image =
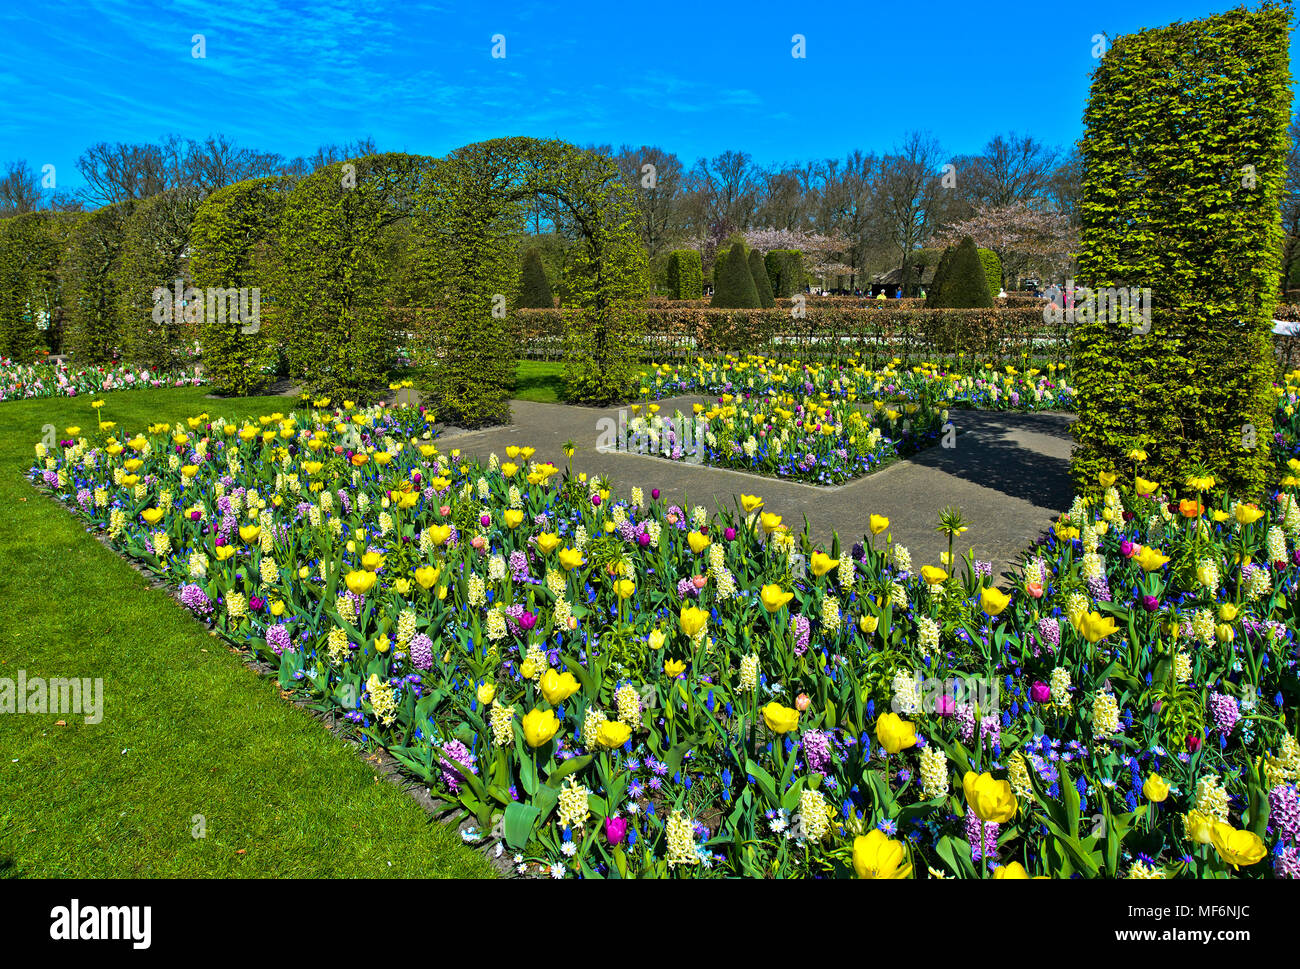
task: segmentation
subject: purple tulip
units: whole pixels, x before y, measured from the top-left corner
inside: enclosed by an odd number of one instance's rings
[[[1120,548],[1122,555],[1126,558],[1130,558],[1134,553],[1135,546],[1128,540],[1126,539],[1121,542]]]
[[[650,544],[651,538],[648,533],[643,532],[638,535],[638,543],[641,547],[645,547]]]
[[[942,717],[949,717],[955,714],[956,710],[956,705],[955,696],[950,693],[944,692],[937,697],[936,704],[936,712]]]
[[[1042,681],[1034,681],[1030,690],[1030,695],[1033,702],[1040,703],[1045,703],[1049,701],[1051,696],[1051,691],[1049,685]]]
[[[480,516],[480,521],[482,526],[486,527],[491,524],[491,519],[490,515],[485,515]]]
[[[423,480],[421,475],[418,471],[412,474],[412,478],[413,482],[418,485]]]
[[[601,499],[599,494],[595,494],[591,496],[591,503],[595,506],[599,506],[601,503]]]
[[[1149,595],[1144,595],[1142,598],[1142,604],[1144,609],[1148,612],[1156,612],[1159,608],[1159,603],[1156,597]]]
[[[263,609],[265,602],[260,596],[252,596],[249,601],[249,607],[252,612],[259,612]]]
[[[651,493],[652,499],[658,500],[660,496],[660,489],[654,488]]]
[[[226,544],[226,540],[222,537],[218,536],[215,541],[215,545],[218,547],[224,546]]]
[[[532,630],[535,626],[537,621],[537,617],[534,613],[525,611],[521,613],[517,620],[518,625],[526,632]]]
[[[727,541],[733,541],[736,537],[736,531],[733,527],[729,527],[725,529],[724,536]]]
[[[626,835],[628,824],[626,819],[614,817],[606,817],[604,824],[605,835],[610,845],[616,845],[621,844]]]
[[[190,517],[192,521],[199,521],[201,518],[201,511],[195,510],[190,513]]]

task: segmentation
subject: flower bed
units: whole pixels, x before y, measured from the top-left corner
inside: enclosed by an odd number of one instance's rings
[[[619,497],[523,447],[482,465],[439,447],[418,411],[321,407],[238,427],[201,415],[120,439],[74,434],[49,454],[41,444],[31,474],[125,554],[177,583],[182,602],[229,638],[275,666],[282,686],[334,706],[426,783],[459,801],[508,845],[523,872],[593,876],[805,875],[879,877],[1253,877],[1300,874],[1300,751],[1287,725],[1298,700],[1295,595],[1300,517],[1292,486],[1260,508],[1207,497],[1213,479],[1179,483],[1176,495],[1137,477],[1137,491],[1104,480],[1094,500],[1079,499],[1001,592],[984,565],[950,551],[966,526],[954,511],[939,521],[951,540],[945,562],[915,563],[877,515],[861,544],[817,550],[749,495],[721,514],[666,505],[649,487]],[[806,555],[807,570],[792,568],[792,552]]]
[[[126,389],[198,386],[205,382],[196,368],[167,373],[145,368],[138,369],[124,365],[104,365],[70,366],[64,363],[18,364],[6,358],[0,358],[0,401],[63,396],[70,397]]]
[[[1054,364],[1047,364],[1048,372],[978,367],[968,373],[953,373],[929,363],[899,371],[894,364],[880,371],[794,363],[785,364],[759,357],[712,361],[699,360],[690,368],[664,364],[655,368],[640,388],[642,397],[656,399],[683,394],[718,394],[711,405],[695,404],[692,413],[661,414],[658,404],[634,405],[620,446],[633,451],[824,485],[841,484],[939,442],[952,408],[1025,411],[1071,407],[1074,393]]]

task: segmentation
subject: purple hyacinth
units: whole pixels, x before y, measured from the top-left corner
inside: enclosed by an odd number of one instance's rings
[[[444,746],[445,753],[462,766],[471,772],[477,774],[477,770],[473,755],[461,741],[453,739]],[[453,794],[459,793],[460,785],[464,782],[462,774],[458,771],[446,757],[440,755],[439,760],[443,780]]]
[[[1215,726],[1225,737],[1230,736],[1240,718],[1240,710],[1236,699],[1223,693],[1215,692],[1210,695],[1208,703]]]
[[[983,825],[984,832],[983,845],[980,845],[981,823],[978,817],[972,809],[968,806],[965,818],[965,834],[971,847],[973,860],[979,862],[984,859],[996,859],[999,824],[992,821]]]
[[[792,619],[796,641],[794,652],[795,657],[803,655],[809,647],[810,639],[810,621],[802,615],[796,615]]]
[[[182,586],[180,590],[180,597],[182,604],[198,615],[206,615],[212,611],[212,605],[210,599],[201,587],[196,584],[189,583]]]
[[[1270,825],[1278,831],[1280,841],[1300,845],[1300,796],[1295,785],[1279,784],[1269,791],[1270,815]]]
[[[1106,576],[1104,574],[1100,574],[1087,580],[1087,584],[1090,592],[1093,598],[1100,602],[1107,602],[1112,601],[1112,597]]]
[[[1039,620],[1038,627],[1038,632],[1042,639],[1053,648],[1059,646],[1060,638],[1060,630],[1059,623],[1055,617],[1048,616]]]
[[[277,624],[269,627],[266,632],[266,641],[276,655],[281,655],[285,652],[296,652],[286,625]]]
[[[809,772],[824,773],[831,760],[831,753],[828,735],[823,731],[812,729],[804,733],[801,744]]]
[[[433,666],[432,641],[425,633],[419,633],[410,641],[410,655],[412,662],[417,669],[428,670]]]

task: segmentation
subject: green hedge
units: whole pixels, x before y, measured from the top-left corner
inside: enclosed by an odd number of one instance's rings
[[[283,268],[271,295],[288,334],[290,373],[303,380],[310,392],[366,402],[385,395],[396,353],[387,304],[403,279],[392,256],[392,239],[409,219],[426,163],[420,156],[387,152],[325,166],[297,183],[286,201],[280,231]]]
[[[1153,304],[1150,326],[1112,314],[1078,314],[1076,364],[1081,403],[1073,430],[1078,444],[1073,469],[1079,486],[1096,488],[1099,471],[1133,475],[1135,465],[1126,456],[1136,442],[1144,444],[1149,461],[1139,469],[1144,477],[1187,493],[1182,481],[1197,465],[1209,469],[1222,489],[1243,497],[1259,494],[1266,483],[1273,415],[1271,324],[1280,270],[1279,198],[1284,183],[1291,95],[1288,70],[1289,8],[1267,5],[1119,37],[1095,70],[1084,124],[1081,246],[1077,275],[1089,287],[1149,289]]]
[[[261,294],[271,295],[280,276],[279,227],[292,182],[283,176],[246,180],[217,190],[207,197],[196,211],[191,230],[193,253],[189,266],[195,286],[201,289],[249,290],[249,305],[252,309],[252,291],[257,289],[263,318],[256,327],[245,324],[227,311],[224,322],[218,314],[205,312],[201,336],[205,375],[217,392],[238,396],[247,395],[264,384],[279,355],[270,322],[273,305],[260,299]]]
[[[697,250],[673,250],[668,256],[666,280],[669,292],[668,296],[672,299],[701,299],[703,294],[703,275],[701,255]]]
[[[711,305],[718,308],[759,308],[761,304],[759,294],[749,267],[749,262],[742,243],[736,241],[724,260],[720,252],[721,270],[715,264],[715,291],[713,295]]]
[[[771,250],[766,255],[764,260],[770,284],[774,297],[787,298],[804,290],[805,274],[801,252],[797,250]]]
[[[751,250],[748,259],[749,268],[759,299],[759,303],[762,308],[770,308],[776,305],[772,289],[763,258],[757,250]]]
[[[989,290],[988,279],[977,249],[971,237],[967,236],[941,259],[931,290],[927,293],[926,308],[988,308],[993,306],[993,297]]]
[[[122,342],[123,325],[120,299],[116,287],[116,268],[124,245],[126,224],[138,202],[129,200],[100,208],[79,219],[71,232],[67,254],[60,271],[63,281],[63,292],[68,304],[66,343],[81,363],[101,363],[115,359]]]
[[[71,232],[80,216],[73,213],[41,211],[27,213],[0,220],[0,355],[28,363],[44,352],[61,349],[62,322],[65,311],[60,270]],[[42,317],[45,324],[43,330],[37,323]]]
[[[517,306],[521,308],[553,308],[555,304],[550,284],[538,250],[533,246],[526,251],[522,262],[520,294]]]
[[[1002,266],[1000,258],[991,250],[983,248],[978,248],[977,253],[984,271],[991,296],[995,298],[1002,289]]]
[[[121,348],[124,355],[136,365],[167,368],[174,365],[183,346],[190,344],[199,336],[198,299],[185,307],[182,314],[175,305],[175,281],[186,279],[191,225],[202,198],[197,190],[182,188],[159,193],[137,203],[124,226],[122,251],[114,267],[114,285],[121,321]],[[159,302],[154,301],[155,290],[161,287],[173,295]]]

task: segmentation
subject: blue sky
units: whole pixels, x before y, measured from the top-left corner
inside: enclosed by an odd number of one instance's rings
[[[169,131],[196,138],[223,131],[241,144],[293,156],[324,144],[372,134],[380,148],[437,155],[475,140],[519,134],[590,143],[660,144],[689,162],[730,148],[747,151],[763,164],[841,156],[853,147],[884,152],[910,130],[929,131],[953,154],[978,150],[993,133],[1028,132],[1051,144],[1066,145],[1079,137],[1096,32],[1114,35],[1228,9],[1236,0],[1107,0],[1045,4],[1022,1],[867,5],[817,2],[663,3],[614,2],[459,4],[341,0],[308,4],[245,0],[153,2],[5,2],[0,27],[0,163],[21,158],[36,166],[55,164],[61,189],[80,187],[73,163],[83,148],[97,141],[154,141]],[[793,34],[806,37],[806,58],[791,57]],[[206,58],[192,57],[192,35],[206,36]],[[505,58],[491,57],[495,34],[505,35]]]

